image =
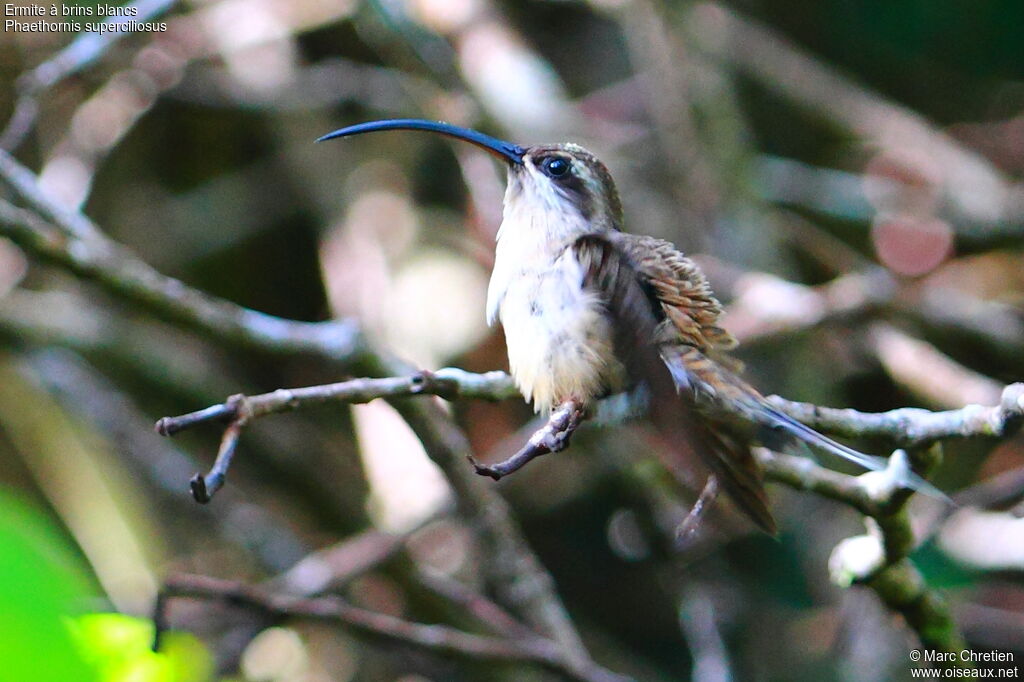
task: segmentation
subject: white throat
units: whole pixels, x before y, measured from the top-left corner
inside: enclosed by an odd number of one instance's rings
[[[505,196],[502,223],[498,232],[494,267],[488,288],[486,313],[488,325],[493,325],[500,317],[500,308],[511,279],[534,270],[546,268],[561,255],[567,245],[579,237],[592,231],[588,222],[558,194],[558,190],[547,182],[535,182],[523,183],[511,173]],[[523,196],[528,191],[531,196]]]

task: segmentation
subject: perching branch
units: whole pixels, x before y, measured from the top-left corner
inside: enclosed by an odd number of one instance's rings
[[[382,398],[401,396],[432,395],[450,400],[473,397],[495,400],[505,399],[517,394],[507,374],[499,371],[477,374],[454,368],[447,368],[432,372],[422,372],[406,377],[367,378],[293,389],[279,389],[273,392],[254,396],[234,395],[224,403],[177,417],[164,417],[156,423],[156,431],[162,435],[169,436],[198,424],[213,421],[247,420],[263,416],[297,409],[305,406],[322,403],[359,404]]]
[[[911,470],[908,454],[899,450],[894,453],[886,470],[853,477],[823,468],[810,460],[760,449],[757,453],[767,478],[847,504],[870,518],[870,534],[848,539],[835,548],[831,562],[834,581],[845,586],[857,582],[869,586],[918,633],[924,646],[951,653],[963,649],[963,642],[941,598],[928,588],[907,556],[916,544],[905,507],[912,493],[901,484]],[[947,438],[984,435],[1005,436],[1020,425],[1024,413],[1024,383],[1005,387],[1000,405],[993,407],[970,406],[957,410],[942,412],[902,409],[876,415],[849,410],[811,409],[818,421],[811,425],[829,431],[840,425],[849,436],[884,435],[895,441],[899,433],[912,434],[916,447]],[[250,399],[261,408],[270,404],[274,408],[259,414],[298,408],[303,402],[367,400],[387,395],[462,394],[461,382],[466,381],[466,394],[495,399],[509,396],[511,380],[501,372],[476,375],[448,368],[428,377],[443,377],[440,385],[416,376],[371,382],[361,380],[294,391],[279,391]],[[498,479],[536,456],[553,451],[551,438],[572,433],[578,425],[570,406],[556,411],[520,452],[496,468],[481,466],[471,459],[478,472]],[[227,403],[179,418],[166,418],[157,424],[162,430],[179,429],[229,413],[240,414],[229,405],[243,403],[244,397],[237,396]],[[680,539],[688,536],[717,492],[714,480],[710,478],[695,507],[680,527]],[[799,419],[806,405],[775,399],[777,405]],[[922,428],[912,428],[908,422],[923,420]]]
[[[243,428],[253,418],[296,409],[305,405],[332,402],[347,404],[365,403],[378,398],[417,395],[434,395],[452,399],[462,396],[502,397],[501,384],[507,384],[505,373],[499,372],[476,375],[452,368],[435,373],[423,372],[407,377],[369,378],[294,389],[280,389],[270,393],[249,397],[240,394],[232,396],[223,403],[181,416],[161,418],[156,424],[156,431],[162,435],[169,436],[196,425],[211,421],[228,421],[213,468],[205,477],[197,473],[190,481],[191,491],[197,502],[206,504],[223,484]]]
[[[681,547],[688,543],[699,529],[708,510],[717,498],[720,487],[716,476],[712,473],[708,477],[700,494],[687,515],[677,527],[675,533],[675,543],[677,547]]]
[[[244,401],[246,418],[253,418],[296,409],[307,405],[327,403],[364,403],[375,399],[401,396],[434,395],[448,399],[467,398],[503,400],[519,396],[510,376],[501,370],[478,374],[455,368],[445,368],[432,372],[422,372],[410,376],[375,379],[357,379],[331,384],[293,389],[283,389],[254,396],[237,396],[223,403],[177,417],[165,417],[156,424],[161,435],[171,435],[200,423],[235,418],[240,414],[238,400]],[[1000,404],[995,406],[968,405],[957,410],[935,411],[919,408],[903,408],[877,413],[869,413],[847,408],[829,408],[770,396],[769,400],[780,410],[817,430],[845,437],[881,437],[904,447],[919,446],[938,440],[984,436],[1007,437],[1024,423],[1024,383],[1014,383],[1004,387]]]
[[[912,562],[906,558],[916,543],[904,506],[912,493],[901,485],[910,470],[909,458],[902,450],[894,453],[888,469],[854,477],[828,470],[807,459],[759,449],[758,454],[767,478],[847,504],[872,519],[871,533],[842,542],[834,551],[832,562],[834,579],[843,586],[858,582],[869,586],[918,633],[924,646],[948,652],[961,650],[964,645],[940,597],[926,587]],[[880,424],[900,424],[907,430],[907,419],[922,418],[930,423],[916,444],[947,438],[975,435],[1005,435],[1020,424],[1024,405],[1024,384],[1015,384],[1005,388],[1000,406],[992,407],[969,406],[960,410],[936,413],[923,410],[870,414],[840,409],[849,436],[865,435]],[[570,412],[564,409],[556,412],[519,453],[508,460],[495,478],[514,470],[533,457],[552,451],[546,444],[553,434],[574,431],[576,424],[567,429]],[[510,379],[498,372],[475,376],[458,370],[442,370],[436,374],[455,384],[444,388],[459,395],[459,381],[465,380],[478,397],[500,398],[508,395]],[[680,527],[679,539],[689,536],[717,492],[714,480],[710,478],[696,505]],[[336,385],[329,392],[335,399],[370,399],[373,393],[363,379]],[[379,384],[375,387],[384,394],[439,393],[436,386],[430,391],[417,390],[419,383],[412,377]],[[300,402],[285,400],[289,392],[275,392],[259,398],[278,395],[272,402],[284,409],[294,409]],[[798,417],[802,405],[779,400],[778,405]],[[324,395],[313,388],[310,392],[312,402],[322,402]],[[814,425],[829,431],[830,422],[821,422]],[[478,473],[492,471],[474,462]],[[194,414],[214,414],[214,408]]]
[[[322,403],[363,403],[379,398],[423,395],[500,400],[518,395],[510,376],[498,370],[479,375],[455,368],[445,368],[432,373],[423,372],[410,376],[352,380],[328,385],[279,390],[255,396],[233,396],[226,401],[183,416],[163,418],[156,423],[157,432],[167,436],[208,421],[247,422],[254,418]],[[981,436],[1006,437],[1024,422],[1024,384],[1012,384],[1004,388],[1000,405],[989,407],[970,405],[958,410],[935,412],[919,408],[903,408],[881,413],[866,413],[850,409],[827,408],[771,397],[772,402],[786,413],[820,431],[850,437],[883,437],[903,447],[919,447],[939,440]],[[884,512],[893,491],[875,484],[866,484],[879,474],[864,474],[868,479],[851,477],[824,468],[807,459],[761,450],[759,455],[767,477],[795,488],[811,491],[845,503],[872,517]],[[555,410],[548,422],[531,437],[526,446],[501,465],[487,467],[471,459],[478,473],[499,479],[531,459],[553,451],[549,444],[572,433],[578,426],[569,409]],[[234,444],[237,431],[225,432],[225,443]],[[221,471],[215,466],[213,476]]]

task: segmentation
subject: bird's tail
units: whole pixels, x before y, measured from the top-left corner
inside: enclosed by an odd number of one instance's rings
[[[773,408],[765,399],[759,396],[758,410],[771,422],[766,426],[774,431],[780,430],[806,444],[817,449],[845,459],[871,471],[882,471],[889,467],[889,458],[866,454],[829,438],[810,427]],[[951,501],[947,495],[916,473],[908,469],[900,474],[897,482],[903,487],[915,490],[945,501]],[[771,442],[764,443],[771,448]]]
[[[707,423],[697,422],[690,427],[694,434],[697,446],[704,452],[704,461],[716,475],[719,482],[738,507],[763,530],[772,535],[777,534],[777,527],[773,516],[769,509],[763,481],[763,473],[750,448],[750,444],[713,429]]]
[[[780,444],[784,445],[787,438],[794,438],[815,448],[847,460],[869,470],[876,471],[884,470],[888,465],[888,460],[883,457],[866,454],[829,438],[810,427],[792,418],[773,407],[758,394],[755,398],[757,404],[754,408],[758,414],[758,423],[771,433],[765,433],[761,439],[768,448],[777,444],[779,433],[785,434]]]
[[[664,359],[681,391],[685,387],[698,397],[698,402],[710,404],[709,411],[722,413],[722,422],[728,422],[742,419],[757,425],[757,431],[753,437],[770,449],[779,450],[791,445],[794,439],[816,450],[834,455],[872,471],[883,471],[890,465],[887,458],[866,454],[832,439],[776,409],[755,389],[734,373],[723,367],[695,349],[687,349]],[[949,498],[917,474],[908,470],[900,477],[899,485],[945,499]]]
[[[582,236],[571,248],[585,275],[583,282],[584,288],[600,295],[612,324],[615,357],[623,364],[627,375],[638,384],[644,384],[649,392],[649,414],[654,425],[671,446],[661,453],[668,469],[686,483],[686,473],[698,458],[714,473],[719,483],[745,513],[764,530],[774,534],[775,526],[763,487],[761,469],[745,444],[717,436],[698,412],[691,393],[678,390],[677,383],[666,369],[659,347],[652,342],[657,336],[658,319],[652,314],[651,299],[641,284],[642,279],[628,257],[624,256],[613,234]]]

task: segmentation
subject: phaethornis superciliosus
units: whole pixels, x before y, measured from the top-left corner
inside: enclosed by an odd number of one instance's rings
[[[712,471],[737,505],[761,528],[773,533],[776,525],[768,508],[761,470],[749,447],[756,442],[778,449],[788,441],[805,443],[874,470],[884,468],[887,460],[855,451],[782,414],[730,368],[737,366],[724,353],[735,346],[735,339],[717,324],[721,308],[699,267],[667,241],[623,232],[623,215],[617,189],[605,165],[587,150],[571,142],[523,147],[464,128],[425,120],[405,119],[369,122],[344,128],[319,138],[325,140],[378,131],[402,129],[433,132],[470,142],[501,158],[508,166],[508,182],[487,299],[487,321],[503,323],[511,373],[523,396],[542,414],[565,408],[582,420],[600,399],[642,386],[648,397],[652,421],[685,456],[696,455]],[[928,485],[912,475],[908,484],[917,487]]]

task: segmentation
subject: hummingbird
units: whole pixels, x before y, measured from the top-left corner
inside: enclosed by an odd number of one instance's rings
[[[354,124],[323,136],[317,142],[373,132],[399,130],[427,131],[471,143],[499,158],[507,166],[507,185],[486,306],[487,324],[501,323],[505,334],[510,372],[523,397],[540,413],[565,415],[571,428],[594,412],[602,400],[617,394],[645,395],[650,417],[687,462],[702,461],[739,508],[759,527],[774,535],[776,526],[765,492],[762,471],[750,448],[757,443],[776,450],[801,442],[873,470],[884,469],[888,460],[860,452],[833,440],[780,412],[738,374],[738,363],[727,354],[737,342],[719,323],[722,308],[700,268],[669,241],[625,232],[622,203],[610,172],[593,153],[574,143],[543,144],[525,147],[451,124],[418,119],[393,119]],[[529,457],[491,467],[478,466],[478,472],[498,478],[520,467]],[[555,438],[544,452],[561,450],[567,443]]]

